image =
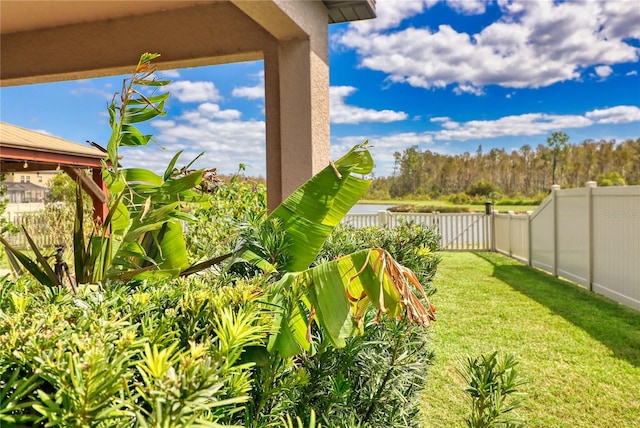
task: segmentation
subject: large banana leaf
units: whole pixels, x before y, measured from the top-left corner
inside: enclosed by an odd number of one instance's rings
[[[300,272],[285,275],[274,288],[271,303],[276,307],[274,323],[281,328],[271,337],[268,346],[270,352],[276,351],[283,356],[291,356],[303,351],[314,351],[310,329],[313,322],[321,326],[325,339],[335,347],[343,347],[346,339],[362,331],[365,313],[370,305],[378,310],[378,320],[382,314],[398,318],[406,317],[408,321],[424,326],[435,320],[435,309],[428,301],[423,288],[412,271],[397,263],[386,250],[377,248],[357,252]],[[414,289],[424,298],[425,304],[417,296]]]
[[[324,169],[300,187],[283,202],[270,214],[269,219],[280,219],[283,228],[286,232],[291,246],[289,250],[291,257],[287,265],[281,268],[287,272],[301,271],[307,269],[316,256],[329,235],[351,208],[362,196],[372,181],[356,177],[352,174],[369,174],[373,168],[373,160],[364,143],[353,148],[344,156]]]

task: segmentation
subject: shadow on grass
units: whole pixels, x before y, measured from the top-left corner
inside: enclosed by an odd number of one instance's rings
[[[636,367],[640,367],[640,313],[567,281],[562,280],[498,254],[478,252],[474,254],[492,264],[494,268],[493,276],[508,284],[514,289],[548,308],[548,309],[580,328],[611,350],[616,357],[627,361]]]

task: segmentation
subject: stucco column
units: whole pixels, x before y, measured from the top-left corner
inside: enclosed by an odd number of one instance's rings
[[[327,25],[325,20],[309,38],[280,41],[276,41],[274,48],[265,52],[265,61],[266,146],[268,193],[268,206],[270,211],[298,187],[328,164],[330,147],[329,122],[329,83]]]

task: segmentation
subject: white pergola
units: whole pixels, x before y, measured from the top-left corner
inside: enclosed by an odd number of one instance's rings
[[[316,0],[304,1],[282,0],[221,0],[31,1],[1,0],[0,5],[0,86],[18,85],[80,79],[129,73],[142,52],[158,52],[162,54],[157,63],[160,69],[171,69],[264,59],[265,83],[267,174],[269,209],[273,208],[301,184],[329,163],[329,94],[328,23],[375,18],[375,0]]]

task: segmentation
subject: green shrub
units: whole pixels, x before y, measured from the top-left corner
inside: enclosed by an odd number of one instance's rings
[[[250,365],[239,359],[246,348],[263,344],[269,329],[269,319],[253,299],[259,292],[260,282],[237,282],[234,287],[220,287],[199,278],[177,281],[142,282],[134,286],[114,285],[104,290],[96,286],[84,286],[73,296],[66,290],[46,288],[29,280],[3,283],[0,288],[0,390],[5,391],[0,399],[0,424],[28,424],[42,421],[50,426],[122,426],[166,424],[173,427],[190,426],[200,422],[231,421],[248,398],[247,394],[251,386]]]
[[[471,197],[465,193],[460,192],[460,193],[453,194],[448,196],[447,199],[449,203],[461,205],[469,204],[473,202]]]
[[[605,173],[597,175],[597,182],[598,186],[604,187],[609,186],[623,186],[626,184],[624,179],[618,171],[614,171],[612,172]]]
[[[475,183],[468,188],[465,193],[470,196],[475,197],[477,196],[488,197],[493,193],[499,190],[491,183],[482,180]]]
[[[220,183],[214,187],[208,198],[209,207],[199,208],[195,213],[195,221],[187,223],[186,227],[185,238],[191,261],[193,262],[202,258],[233,251],[240,236],[240,232],[249,225],[256,227],[266,218],[267,205],[266,186],[240,176],[236,176],[229,181]]]
[[[497,427],[514,428],[524,426],[521,419],[517,415],[516,410],[522,406],[521,394],[518,388],[524,384],[520,374],[517,370],[518,361],[511,355],[500,358],[495,352],[488,355],[481,355],[474,358],[468,356],[462,364],[458,371],[466,384],[464,390],[469,397],[471,404],[471,413],[465,423],[470,428],[488,428]]]
[[[327,350],[314,356],[303,356],[302,365],[308,382],[288,395],[296,414],[304,419],[309,417],[309,409],[314,409],[325,426],[336,426],[342,421],[344,427],[417,427],[419,419],[417,415],[421,406],[420,392],[426,381],[426,371],[433,358],[428,334],[425,330],[402,321],[386,319],[378,323],[376,319],[374,310],[367,314],[363,335],[349,340],[344,348]],[[335,258],[343,254],[372,246],[384,248],[398,261],[414,271],[429,294],[435,291],[429,287],[440,259],[435,253],[438,246],[438,236],[433,230],[413,223],[403,223],[395,229],[373,228],[356,229],[346,226],[336,228],[325,244],[318,258],[318,262]]]

